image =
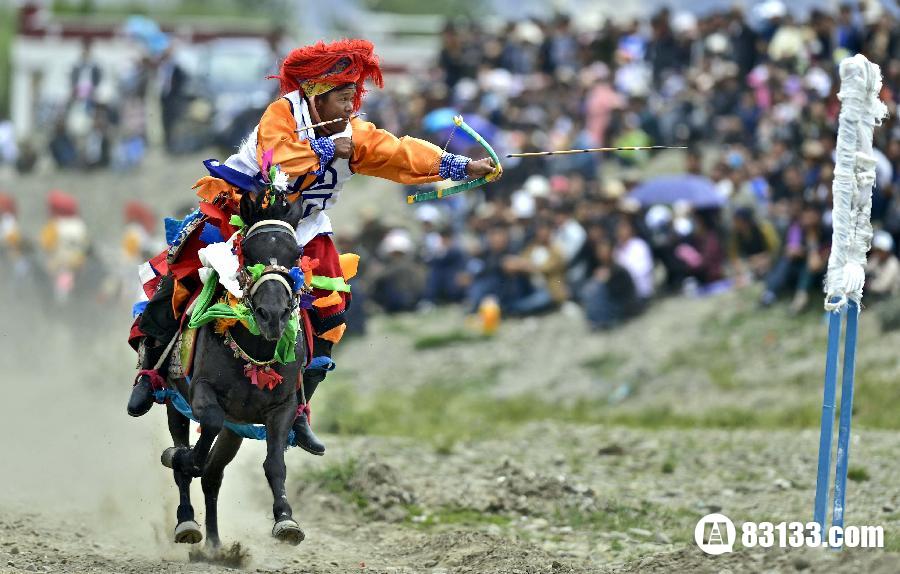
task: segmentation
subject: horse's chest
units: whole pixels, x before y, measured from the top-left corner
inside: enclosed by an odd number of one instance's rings
[[[281,376],[283,381],[271,389],[261,389],[254,385],[245,374],[246,362],[236,358],[219,337],[210,329],[203,327],[198,337],[197,347],[189,398],[192,405],[198,384],[207,385],[213,392],[220,406],[224,409],[227,420],[236,423],[264,424],[272,411],[284,406],[285,402],[296,402],[295,389],[299,374],[299,364],[273,366]]]

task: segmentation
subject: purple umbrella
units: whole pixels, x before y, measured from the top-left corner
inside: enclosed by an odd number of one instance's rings
[[[670,204],[681,201],[687,202],[696,208],[709,208],[720,207],[725,203],[725,199],[717,191],[713,182],[706,177],[694,175],[671,175],[656,177],[641,184],[632,191],[631,196],[644,206],[659,204]]]

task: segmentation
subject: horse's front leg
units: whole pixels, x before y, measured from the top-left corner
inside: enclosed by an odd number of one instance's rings
[[[275,521],[272,533],[278,540],[294,544],[298,544],[306,537],[299,525],[292,517],[292,509],[287,499],[285,486],[286,476],[286,468],[284,454],[290,428],[296,413],[293,402],[289,402],[284,409],[279,409],[269,416],[266,422],[267,442],[267,456],[264,462],[263,467],[273,495],[273,513]]]
[[[194,544],[203,539],[199,524],[195,521],[194,510],[191,503],[190,494],[191,475],[173,469],[174,479],[179,491],[179,504],[177,510],[177,523],[174,534],[175,543],[187,543]],[[167,405],[168,425],[175,447],[170,447],[163,455],[163,464],[172,468],[171,460],[173,455],[180,450],[188,453],[189,445],[189,421],[171,405]]]
[[[226,428],[220,435],[211,450],[202,478],[202,487],[204,492],[206,512],[205,517],[207,538],[207,542],[211,547],[216,548],[220,546],[220,540],[218,531],[217,508],[217,500],[223,477],[225,467],[231,462],[241,446],[242,438]]]
[[[199,379],[192,382],[191,408],[201,427],[200,438],[191,450],[180,449],[174,454],[173,465],[174,470],[196,477],[201,477],[210,450],[215,439],[224,426],[225,414],[211,385],[207,379]]]

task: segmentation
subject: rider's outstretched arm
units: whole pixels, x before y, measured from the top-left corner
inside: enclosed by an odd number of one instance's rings
[[[380,129],[370,122],[352,119],[354,151],[351,166],[357,173],[378,177],[409,185],[415,185],[440,181],[444,179],[462,180],[466,178],[466,166],[470,160],[468,157],[442,152],[441,148],[429,142],[408,136],[398,138],[386,130]]]

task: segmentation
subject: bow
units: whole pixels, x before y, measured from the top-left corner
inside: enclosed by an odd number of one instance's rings
[[[420,192],[413,195],[408,195],[407,200],[408,204],[412,204],[435,199],[441,199],[448,196],[457,194],[480,186],[495,180],[502,172],[502,167],[499,158],[494,150],[475,130],[465,123],[461,115],[458,115],[453,118],[454,123],[465,132],[469,135],[487,151],[494,163],[495,167],[494,171],[486,176],[473,180],[459,183],[459,184],[449,187],[426,192]]]

